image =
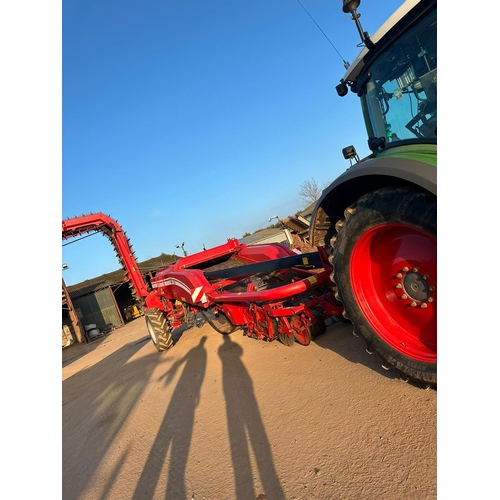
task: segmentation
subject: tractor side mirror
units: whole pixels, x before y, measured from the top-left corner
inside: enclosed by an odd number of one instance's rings
[[[336,89],[337,93],[340,97],[344,97],[348,92],[348,88],[346,82],[343,80],[341,80],[341,83],[336,86]]]

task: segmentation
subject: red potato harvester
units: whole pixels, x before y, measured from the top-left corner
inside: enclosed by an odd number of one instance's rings
[[[172,332],[185,324],[195,326],[197,314],[201,314],[217,332],[228,335],[240,327],[247,336],[263,340],[279,339],[284,345],[291,346],[296,342],[307,346],[312,338],[325,332],[327,319],[334,317],[342,320],[343,307],[334,297],[334,285],[330,278],[332,268],[322,247],[316,252],[299,254],[279,243],[248,245],[240,243],[237,239],[228,239],[225,244],[181,258],[174,263],[158,270],[146,280],[138,265],[129,240],[118,222],[103,213],[98,213],[62,220],[62,240],[93,232],[101,232],[109,238],[126,273],[124,280],[128,282],[145,315],[147,327],[153,343],[158,351],[166,350],[173,345]]]

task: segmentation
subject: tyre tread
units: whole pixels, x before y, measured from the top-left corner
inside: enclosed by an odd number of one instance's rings
[[[337,254],[344,252],[346,244],[346,234],[348,230],[349,221],[353,215],[364,216],[362,208],[371,213],[375,213],[379,207],[391,205],[403,216],[408,217],[411,222],[416,222],[415,213],[415,204],[420,204],[425,207],[426,215],[422,222],[435,226],[437,207],[437,202],[434,196],[423,191],[417,191],[412,186],[404,185],[394,185],[384,187],[361,196],[356,202],[344,210],[344,216],[335,225],[336,232],[332,237],[330,243],[332,250],[329,261],[333,264],[331,278],[337,285],[336,298],[344,305],[344,317],[349,318],[354,325],[356,333],[363,337],[367,345],[367,350],[373,349],[382,360],[384,365],[388,365],[395,370],[402,379],[414,382],[421,388],[437,387],[437,372],[435,364],[430,366],[428,370],[422,368],[422,364],[407,358],[393,349],[378,335],[362,324],[356,324],[355,320],[360,314],[349,300],[343,300],[343,293],[338,281],[338,272],[335,268]]]
[[[173,340],[168,323],[168,321],[162,311],[156,308],[146,310],[146,317],[149,318],[151,325],[155,331],[157,342],[155,343],[152,337],[153,343],[158,351],[165,351],[173,346]]]

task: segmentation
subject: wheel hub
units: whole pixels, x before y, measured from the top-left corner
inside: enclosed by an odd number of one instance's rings
[[[423,276],[416,272],[410,272],[406,274],[402,280],[402,286],[404,291],[408,296],[412,300],[420,302],[426,302],[430,296],[428,283],[424,280]]]
[[[413,267],[411,270],[407,265],[397,273],[395,277],[397,281],[395,288],[400,290],[397,293],[399,299],[401,299],[405,305],[408,304],[415,307],[427,308],[428,304],[434,301],[432,294],[436,289],[436,287],[428,284],[429,274],[421,274],[418,267]]]

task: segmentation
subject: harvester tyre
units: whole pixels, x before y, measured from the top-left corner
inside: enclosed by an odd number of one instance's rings
[[[159,352],[164,351],[173,346],[173,340],[168,323],[167,319],[161,310],[154,308],[145,311],[145,316],[147,328],[155,347]]]
[[[390,186],[366,194],[344,211],[344,217],[335,225],[336,233],[331,242],[332,249],[331,260],[333,267],[332,279],[337,285],[339,299],[343,304],[346,316],[353,324],[356,332],[364,338],[368,346],[382,358],[384,367],[393,367],[404,380],[411,380],[421,387],[427,388],[437,386],[437,324],[436,293],[437,267],[437,200],[434,195],[409,186]]]
[[[228,335],[232,333],[236,330],[236,326],[232,324],[228,317],[220,310],[216,316],[212,311],[201,311],[201,314],[204,318],[214,330],[223,335]]]

